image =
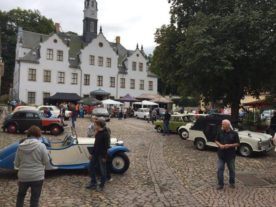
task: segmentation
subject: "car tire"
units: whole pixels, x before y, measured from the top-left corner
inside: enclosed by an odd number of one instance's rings
[[[196,148],[197,149],[201,151],[205,149],[206,145],[206,143],[204,139],[202,138],[197,138],[196,140],[195,138],[194,144]]]
[[[50,129],[50,133],[55,136],[59,136],[57,135],[61,134],[62,131],[60,126],[56,125],[52,126]]]
[[[189,132],[185,129],[180,129],[179,132],[179,136],[183,139],[185,140],[189,138]]]
[[[248,157],[251,156],[253,151],[251,146],[247,144],[241,144],[239,148],[238,149],[239,154],[244,157]]]
[[[162,133],[162,131],[163,131],[161,126],[158,126],[156,129],[158,133]]]
[[[17,126],[14,124],[9,124],[7,127],[7,132],[10,133],[16,133],[17,131]]]
[[[120,153],[117,153],[113,156],[111,161],[110,164],[110,168],[112,173],[117,174],[122,174],[128,170],[130,163],[128,156],[123,152],[118,152]]]

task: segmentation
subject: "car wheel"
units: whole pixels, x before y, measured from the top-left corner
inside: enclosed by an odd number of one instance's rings
[[[17,132],[17,128],[15,124],[9,124],[7,128],[7,132],[10,133],[16,133]]]
[[[189,132],[185,129],[180,129],[179,132],[180,137],[185,140],[188,139],[189,135]]]
[[[195,141],[194,146],[195,144],[196,149],[200,150],[204,150],[206,145],[205,140],[201,138],[197,138]]]
[[[163,131],[161,126],[158,126],[156,129],[158,133],[162,133],[162,131]]]
[[[61,127],[59,126],[55,126],[57,125],[53,126],[50,128],[50,133],[55,136],[59,135],[60,133],[61,135]]]
[[[252,153],[253,151],[250,145],[246,144],[241,144],[239,148],[239,152],[241,156],[245,157],[249,157]]]
[[[112,157],[111,164],[110,169],[111,167],[111,172],[115,173],[116,174],[122,174],[128,170],[130,162],[128,157],[125,153],[121,152],[120,152],[116,154]]]

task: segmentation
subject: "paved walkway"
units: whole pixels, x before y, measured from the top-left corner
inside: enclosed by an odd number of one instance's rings
[[[120,121],[113,119],[109,125],[112,131],[112,135],[124,141],[125,145],[132,151],[128,154],[131,162],[129,170],[123,175],[113,175],[113,181],[107,184],[104,192],[100,193],[85,189],[85,185],[90,181],[86,171],[57,171],[47,172],[42,194],[41,199],[41,207],[47,207],[124,206],[128,207],[135,206],[156,206],[207,207],[248,206],[253,207],[255,206],[274,207],[276,202],[276,173],[275,154],[271,153],[267,156],[259,156],[252,158],[247,158],[237,157],[237,188],[233,190],[226,187],[224,191],[218,192],[215,190],[216,182],[216,154],[213,149],[201,152],[194,149],[192,143],[180,139],[177,135],[163,136],[159,134],[154,130],[152,125],[141,120],[129,119]],[[0,171],[0,207],[10,207],[15,206],[16,192],[17,194],[16,173]],[[22,135],[13,135],[0,133],[0,148],[22,137]],[[78,119],[77,124],[78,136],[85,136],[88,123],[88,119]],[[57,137],[53,137],[49,136],[52,140],[63,139],[64,135]],[[26,200],[26,207],[29,200],[29,193]],[[251,176],[252,180],[246,180],[246,178]]]

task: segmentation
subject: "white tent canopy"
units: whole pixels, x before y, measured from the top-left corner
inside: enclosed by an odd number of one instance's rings
[[[152,106],[158,106],[158,104],[153,102],[144,100],[144,101],[141,102],[143,107],[143,105]]]
[[[107,100],[103,100],[102,103],[102,104],[107,105],[122,105],[122,103],[120,102],[109,99],[105,99]]]

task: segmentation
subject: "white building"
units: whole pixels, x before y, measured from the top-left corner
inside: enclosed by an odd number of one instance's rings
[[[16,61],[14,75],[13,91],[16,98],[27,103],[39,105],[42,104],[44,99],[57,93],[75,93],[82,97],[88,96],[91,91],[96,90],[100,88],[110,93],[112,98],[119,98],[127,94],[136,97],[144,93],[153,94],[157,94],[157,77],[148,70],[147,63],[147,58],[142,48],[137,47],[136,50],[127,50],[121,44],[120,37],[116,37],[116,42],[109,42],[105,37],[101,28],[98,34],[97,23],[97,0],[85,0],[83,27],[83,36],[70,32],[65,33],[57,31],[58,32],[48,35],[25,31],[21,28],[18,29],[17,45],[16,50]]]

